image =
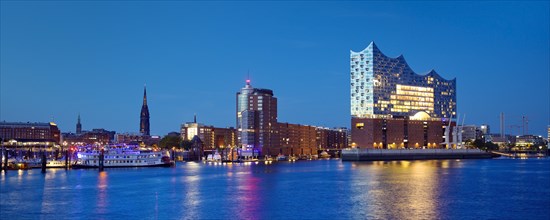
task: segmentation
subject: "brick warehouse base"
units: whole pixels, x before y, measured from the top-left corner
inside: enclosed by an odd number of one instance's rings
[[[444,132],[447,122],[432,119],[424,120],[414,120],[406,118],[361,118],[353,117],[351,120],[351,128],[352,146],[359,148],[392,149],[396,149],[411,148],[415,149],[424,148],[443,148],[446,147],[440,143],[444,143]],[[456,125],[452,121],[451,126]]]

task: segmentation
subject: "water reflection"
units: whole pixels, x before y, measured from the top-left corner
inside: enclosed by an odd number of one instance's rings
[[[183,184],[182,184],[185,188],[183,197],[181,207],[183,207],[183,212],[181,216],[185,216],[191,219],[198,219],[200,216],[199,207],[201,199],[200,196],[200,180],[199,173],[201,166],[201,164],[193,162],[186,163],[184,168],[188,174],[182,177]]]
[[[254,176],[253,172],[239,172],[238,174],[232,177],[235,182],[235,179],[238,186],[236,191],[235,206],[239,208],[235,212],[237,219],[251,219],[258,218],[258,214],[261,214],[260,205],[263,204],[262,197],[258,191],[262,185],[262,180]]]
[[[547,219],[550,194],[550,181],[549,160],[443,160],[431,161],[361,162],[321,161],[275,162],[271,165],[259,164],[224,164],[220,165],[186,162],[174,168],[124,169],[109,169],[104,172],[93,170],[48,170],[45,175],[38,170],[10,171],[0,178],[0,198],[10,198],[0,200],[0,215],[24,219],[60,219],[71,218],[94,219],[260,219],[457,219],[465,218],[496,219],[518,218],[531,219]],[[535,193],[532,186],[538,186]]]
[[[107,212],[108,205],[107,196],[108,180],[108,176],[106,171],[101,171],[103,172],[99,172],[97,187],[97,195],[96,208],[96,212],[94,213],[101,214],[103,217]]]
[[[439,218],[438,207],[438,197],[443,187],[451,187],[447,185],[443,185],[442,177],[445,168],[450,168],[454,166],[460,167],[460,161],[440,160],[434,161],[417,161],[365,162],[352,163],[352,169],[358,169],[361,174],[350,183],[352,189],[354,189],[355,210],[366,210],[363,212],[358,212],[356,217],[361,218],[411,219],[411,217],[423,219]]]

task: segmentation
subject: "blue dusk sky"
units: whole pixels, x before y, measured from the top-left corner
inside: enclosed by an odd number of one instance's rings
[[[26,122],[47,122],[53,119],[64,132],[74,132],[77,116],[81,113],[83,129],[102,128],[119,132],[138,132],[143,86],[147,85],[152,134],[160,135],[179,130],[181,123],[193,120],[193,114],[197,113],[199,122],[220,127],[235,126],[236,93],[244,84],[249,72],[253,87],[272,89],[278,99],[278,121],[330,127],[350,126],[349,50],[361,51],[373,40],[383,53],[391,57],[403,55],[414,71],[422,75],[433,68],[446,79],[457,78],[458,113],[466,115],[465,124],[489,124],[494,132],[498,132],[500,111],[505,113],[508,133],[518,134],[518,130],[507,125],[520,125],[523,114],[529,118],[529,133],[546,136],[546,129],[549,123],[550,71],[549,2],[390,2],[320,1],[284,2],[114,1],[1,1],[0,120]]]

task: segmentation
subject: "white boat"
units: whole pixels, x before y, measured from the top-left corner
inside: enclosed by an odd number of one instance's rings
[[[105,149],[103,155],[104,155],[103,166],[105,168],[128,167],[158,167],[156,166],[166,167],[171,166],[172,162],[167,151],[163,152],[159,151],[142,150],[126,148],[112,148],[110,149]],[[71,166],[74,168],[99,168],[100,158],[100,150],[91,150],[93,151],[82,152],[78,152],[76,163]]]
[[[286,161],[287,159],[287,157],[285,155],[279,154],[276,159],[278,161]]]
[[[58,160],[47,160],[46,165],[47,168],[64,168],[66,164],[64,163],[66,162],[64,158],[62,158]]]
[[[13,158],[9,158],[8,161],[8,169],[16,169],[14,170],[20,169],[24,169],[41,168],[41,161],[37,159],[31,159]]]
[[[217,153],[208,155],[206,161],[209,162],[220,162],[222,158],[220,154],[216,152]]]
[[[331,155],[325,151],[324,151],[320,154],[320,158],[325,158],[326,159],[331,157]]]

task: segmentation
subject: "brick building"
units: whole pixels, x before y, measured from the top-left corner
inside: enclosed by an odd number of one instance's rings
[[[25,123],[19,122],[0,122],[0,137],[2,141],[5,146],[17,146],[21,145],[34,146],[50,146],[59,145],[61,137],[59,129],[56,124],[52,122],[48,123],[33,123],[29,122]]]

